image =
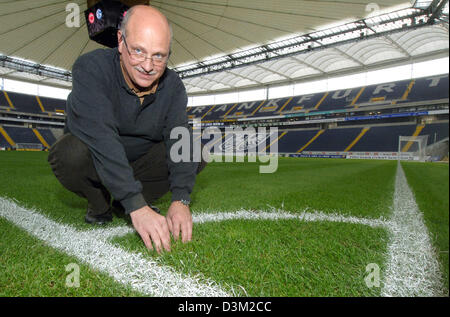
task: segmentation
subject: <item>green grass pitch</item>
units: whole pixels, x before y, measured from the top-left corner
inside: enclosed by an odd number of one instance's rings
[[[154,258],[182,273],[202,276],[215,281],[228,290],[235,290],[240,296],[379,296],[381,287],[368,287],[365,282],[367,264],[374,263],[384,270],[389,236],[385,229],[342,222],[313,222],[285,220],[230,220],[194,225],[193,242],[186,244],[173,242],[172,252],[158,255],[147,251],[138,236],[134,233],[114,239],[110,242],[126,251],[142,253],[148,259]],[[198,176],[192,197],[193,214],[229,212],[241,210],[256,211],[274,211],[280,209],[293,214],[314,211],[367,219],[389,219],[393,197],[397,162],[379,161],[280,158],[277,172],[272,174],[259,174],[259,163],[212,163]],[[53,248],[0,217],[0,296],[143,296],[130,287],[119,283],[106,274],[82,263],[77,259]],[[86,205],[84,200],[62,188],[51,172],[47,162],[47,152],[0,152],[0,197],[14,199],[23,207],[36,209],[51,220],[83,230],[92,228],[83,221]],[[437,251],[448,290],[448,165],[413,163],[402,163],[405,172]],[[65,265],[76,262],[80,267],[80,287],[67,288]],[[165,214],[170,203],[169,194],[159,200],[157,204]],[[127,225],[127,220],[115,218],[110,227]]]

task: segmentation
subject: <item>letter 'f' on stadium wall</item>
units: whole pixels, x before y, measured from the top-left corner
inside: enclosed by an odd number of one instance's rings
[[[66,26],[69,28],[80,27],[80,8],[78,4],[74,3],[67,3],[65,11],[68,12],[68,13],[66,17]]]

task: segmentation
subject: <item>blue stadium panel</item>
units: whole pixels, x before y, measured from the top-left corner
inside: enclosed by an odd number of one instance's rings
[[[385,101],[393,101],[400,100],[407,90],[412,80],[405,80],[402,81],[372,85],[366,87],[361,95],[357,100],[356,105],[368,103],[373,104],[382,103]]]
[[[0,147],[9,148],[11,148],[11,146],[6,140],[2,134],[0,134]]]
[[[36,96],[29,95],[10,92],[8,92],[8,95],[12,102],[17,112],[18,111],[28,113],[42,113],[42,112],[37,101]]]
[[[395,126],[389,126],[371,127],[370,129],[359,141],[351,150],[353,152],[398,152],[398,146],[399,136],[412,136],[416,130],[417,125],[397,125]]]
[[[260,101],[246,102],[240,103],[228,114],[227,118],[231,119],[251,116],[251,115],[261,104],[266,102],[267,101],[258,100]]]
[[[2,89],[0,92],[0,106],[6,107],[9,108],[9,104],[7,100]]]
[[[210,153],[213,154],[221,154],[224,150],[224,145],[229,143],[231,139],[231,135],[225,135],[224,131],[221,131],[220,135],[215,135],[211,134],[208,139],[205,134],[202,134],[201,141],[201,142],[204,145],[208,144],[210,148]],[[198,136],[199,135],[195,135],[193,140],[196,140]],[[203,130],[202,133],[204,132]]]
[[[47,143],[51,146],[56,142],[56,138],[55,137],[51,131],[52,130],[46,129],[37,129],[38,131],[42,136]]]
[[[275,99],[269,100],[263,104],[253,116],[254,117],[259,117],[276,116],[280,116],[279,110],[288,102],[290,101],[290,98],[282,98],[280,99]]]
[[[432,144],[436,142],[438,142],[444,139],[449,137],[449,124],[447,123],[435,123],[431,124],[427,124],[423,130],[422,130],[420,135],[428,135],[428,144]]]
[[[231,104],[227,104],[217,105],[210,111],[208,110],[212,109],[209,106],[206,112],[209,111],[203,119],[203,120],[208,121],[218,120],[222,120],[226,119],[225,115],[232,112],[229,111],[232,111],[237,107],[235,102]]]
[[[281,153],[295,153],[299,150],[306,144],[317,134],[319,130],[317,129],[315,130],[291,131],[290,131],[283,137],[279,140],[278,145],[278,151]]]
[[[446,75],[429,77],[417,79],[414,84],[406,100],[402,101],[403,102],[427,101],[443,99],[449,99],[449,79],[448,74]]]
[[[5,130],[11,138],[15,143],[33,143],[42,144],[30,128],[17,127],[7,126],[3,126]]]
[[[189,110],[187,114],[188,114],[188,118],[192,120],[193,119],[200,119],[209,111],[212,106],[201,106],[197,107],[191,107],[193,108]],[[204,120],[207,120],[205,117]]]
[[[335,110],[344,109],[352,103],[353,99],[355,99],[359,92],[361,88],[354,88],[352,89],[346,89],[334,91],[330,92],[326,97],[317,110],[320,111],[330,111]]]
[[[315,108],[323,97],[324,97],[325,93],[316,93],[318,94],[314,94],[295,96],[293,99],[283,110],[283,114],[294,113],[295,113],[307,110],[311,110]]]
[[[315,140],[312,144],[307,147],[304,151],[344,151],[355,139],[361,132],[362,128],[343,128],[339,129],[328,129]]]
[[[204,113],[208,110],[204,110],[210,106],[201,106],[199,107],[188,107],[187,110],[187,114],[189,119],[197,118],[201,118],[202,117],[202,113]]]
[[[56,110],[65,111],[66,103],[66,101],[61,99],[52,98],[44,97],[39,97],[43,105],[43,107],[45,111],[56,112]]]

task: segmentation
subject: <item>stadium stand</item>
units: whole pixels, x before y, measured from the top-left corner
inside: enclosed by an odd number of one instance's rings
[[[312,151],[344,151],[359,134],[361,132],[361,128],[345,128],[341,129],[337,128],[335,129],[328,129],[323,132],[318,138],[307,147],[303,150]]]
[[[282,138],[278,141],[279,151],[281,153],[296,153],[304,147],[318,134],[320,130],[316,129],[304,129],[306,130],[294,131],[290,131]]]
[[[24,113],[36,114],[40,114],[59,113],[64,114],[65,108],[65,100],[43,97],[12,92],[5,91],[1,91],[0,96],[0,109],[9,109],[9,111],[14,111]]]
[[[65,114],[65,105],[66,104],[65,100],[57,99],[56,98],[40,97],[44,111],[47,112],[52,112]]]
[[[449,79],[448,75],[437,76],[426,78],[421,78],[411,82],[412,86],[407,98],[404,99],[398,102],[400,103],[405,103],[409,101],[426,101],[438,99],[449,99]]]
[[[277,116],[303,112],[312,113],[319,111],[336,111],[361,108],[371,106],[400,106],[407,103],[426,102],[445,100],[448,102],[449,94],[448,87],[449,83],[449,79],[448,75],[427,77],[414,80],[407,80],[355,88],[306,95],[302,95],[289,98],[274,99],[265,101],[246,102],[242,103],[194,107],[188,108],[188,115],[190,119],[200,119],[206,122],[215,121],[222,121],[232,119],[251,117],[273,117]]]
[[[205,121],[221,121],[239,118],[277,116],[301,112],[307,112],[343,110],[353,108],[382,105],[398,105],[406,103],[425,101],[442,100],[449,98],[448,88],[449,82],[448,75],[444,75],[416,79],[361,87],[286,98],[249,102],[208,106],[192,107],[187,108],[189,119],[201,119]],[[65,113],[65,100],[21,94],[13,92],[2,91],[0,95],[0,106],[25,113],[46,113],[50,112]]]
[[[0,147],[6,148],[10,149],[15,148],[17,143],[26,143],[42,145],[44,149],[48,148],[57,140],[50,129],[39,129],[16,126],[0,125]]]
[[[325,129],[279,130],[278,134],[279,138],[278,143],[278,153],[298,153],[311,151],[316,152],[397,152],[399,136],[412,136],[416,134],[421,136],[428,135],[428,145],[442,140],[449,137],[448,122],[423,125],[409,124],[398,124],[392,125],[386,124],[366,126]],[[221,148],[229,148],[230,139],[223,138]],[[206,140],[202,139],[203,144],[207,144],[211,139]]]
[[[9,110],[14,109],[10,99],[9,98],[8,94],[4,91],[1,91],[0,96],[0,106],[1,108]]]
[[[436,143],[448,137],[448,75],[443,75],[374,85],[277,99],[193,107],[188,107],[187,112],[190,121],[201,119],[204,124],[217,124],[222,128],[227,125],[262,126],[279,126],[278,149],[280,153],[299,153],[309,151],[346,152],[353,151],[357,152],[374,151],[394,152],[398,150],[398,136],[428,135],[428,144]],[[64,116],[50,116],[55,113],[64,114],[65,100],[21,94],[13,92],[1,91],[0,96],[0,122],[3,126],[0,136],[0,147],[12,148],[14,143],[41,143],[45,149],[49,147],[56,141],[55,135],[49,128],[59,128],[45,124],[52,120],[59,120],[60,126],[64,121]],[[425,122],[420,121],[432,115],[425,110],[434,105],[443,105],[443,114]],[[24,123],[9,121],[4,114],[11,115],[19,112]],[[229,148],[229,140],[223,138],[221,148]],[[203,144],[209,142],[202,139]],[[23,116],[28,113],[31,117]],[[436,120],[443,121],[436,124]]]
[[[19,127],[7,126],[3,126],[4,129],[15,143],[35,143],[37,144],[41,142],[39,140],[30,128]]]
[[[15,144],[15,143],[4,129],[2,125],[0,125],[0,147],[3,148],[8,148],[6,149],[14,148]]]
[[[35,96],[17,93],[2,91],[8,101],[8,97],[11,103],[8,102],[8,106],[9,104],[11,109],[19,112],[28,113],[38,113],[42,112],[39,106],[39,104]]]
[[[38,131],[46,142],[47,144],[51,146],[56,140],[56,139],[51,130],[47,129],[37,129]],[[44,146],[46,146],[45,143]]]
[[[376,152],[380,151],[389,152],[393,152],[398,151],[398,142],[399,136],[410,136],[414,133],[416,129],[416,125],[412,125],[408,125],[382,126],[375,126],[371,127],[363,138],[353,147],[352,151],[361,151],[359,152],[370,151]]]

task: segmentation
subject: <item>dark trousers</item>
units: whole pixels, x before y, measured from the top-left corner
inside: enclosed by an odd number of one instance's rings
[[[65,134],[51,147],[48,158],[52,170],[59,182],[68,190],[73,192],[79,196],[87,199],[90,208],[90,213],[99,215],[107,212],[111,205],[111,195],[103,185],[97,173],[88,147],[80,140],[71,134]],[[168,177],[169,173],[166,161],[166,151],[164,143],[161,142],[156,144],[144,155],[135,161],[130,163],[134,173],[135,178],[141,182],[143,187],[142,194],[149,205],[169,191],[169,184]],[[205,163],[199,165],[198,173],[204,168]]]

